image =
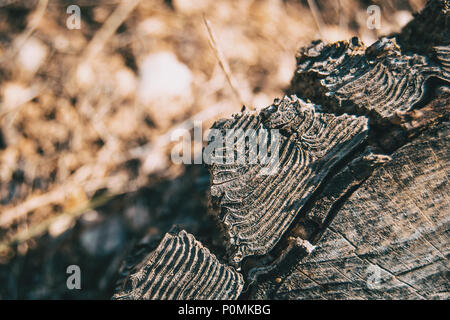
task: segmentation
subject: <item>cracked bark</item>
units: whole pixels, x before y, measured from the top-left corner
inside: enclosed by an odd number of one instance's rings
[[[279,171],[273,175],[260,175],[263,168],[257,165],[235,164],[210,164],[212,212],[223,229],[229,251],[228,259],[220,261],[208,252],[217,270],[204,276],[224,281],[229,286],[237,289],[224,295],[202,295],[207,298],[285,299],[448,299],[449,211],[450,204],[448,192],[449,160],[449,39],[448,26],[449,4],[448,0],[430,0],[423,11],[398,34],[380,40],[367,48],[357,39],[330,44],[318,41],[299,51],[297,69],[288,92],[299,97],[285,97],[258,113],[242,113],[216,123],[215,130],[244,129],[236,138],[242,142],[247,157],[253,148],[245,143],[245,129],[278,129],[281,135]],[[153,268],[154,261],[139,258],[139,263],[125,273],[129,276],[147,270],[145,281],[118,290],[116,297],[147,298],[176,297],[166,289],[172,285],[174,292],[185,292],[186,281],[173,282],[164,279],[170,276],[164,271],[173,267],[173,257],[181,257],[191,250],[207,250],[197,241],[192,239],[183,246],[167,246],[167,238],[150,255],[164,252],[163,267]],[[201,288],[203,279],[195,273],[200,266],[187,262],[178,267],[186,271],[175,273],[182,279],[192,278]],[[159,286],[165,290],[147,292],[146,288]],[[170,235],[174,239],[184,235]]]
[[[345,202],[324,233],[312,254],[295,263],[292,271],[286,274],[281,272],[272,274],[266,281],[256,286],[253,298],[298,299],[338,299],[343,298],[378,299],[415,299],[448,298],[448,265],[447,261],[449,252],[448,232],[449,222],[448,208],[449,200],[448,190],[449,156],[448,150],[449,136],[449,123],[444,123],[425,132],[418,138],[404,146],[392,154],[392,160],[374,172]],[[276,277],[282,279],[281,285],[275,282]]]

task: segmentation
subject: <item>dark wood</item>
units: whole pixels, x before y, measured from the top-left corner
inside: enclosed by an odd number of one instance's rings
[[[394,121],[396,113],[410,111],[419,103],[424,100],[427,82],[432,78],[446,79],[448,75],[446,71],[441,68],[438,63],[418,54],[404,54],[394,38],[382,38],[366,49],[364,45],[355,37],[350,41],[344,41],[328,44],[318,41],[311,46],[300,50],[297,60],[297,67],[289,92],[308,98],[323,105],[325,111],[363,115],[367,115],[376,123]],[[441,63],[446,63],[446,50],[438,50]]]
[[[392,155],[392,160],[379,169],[347,199],[327,229],[311,255],[305,257],[291,266],[286,265],[260,279],[251,298],[303,299],[449,299],[448,257],[450,252],[449,237],[449,203],[448,184],[450,155],[448,151],[450,135],[448,122],[426,132],[419,138],[401,148]],[[279,284],[274,279],[282,279]]]
[[[147,247],[148,256],[139,255],[127,270],[125,279],[115,298],[138,299],[233,299],[237,298],[260,299],[449,299],[450,203],[448,180],[450,171],[449,132],[450,97],[449,78],[449,2],[445,0],[430,0],[423,11],[398,34],[382,38],[368,48],[356,38],[331,44],[317,41],[299,51],[296,71],[286,96],[259,112],[242,112],[230,118],[217,121],[213,127],[223,136],[234,134],[235,144],[221,147],[209,163],[211,212],[222,228],[229,253],[228,261],[222,263],[191,235],[183,231],[169,232],[159,245]],[[233,156],[243,150],[245,161],[258,150],[252,142],[257,136],[271,146],[279,140],[279,167],[268,167],[260,163],[238,162],[226,163],[227,154]],[[204,268],[206,260],[215,270]]]
[[[210,300],[236,299],[240,294],[243,288],[244,282],[242,275],[237,272],[233,268],[220,263],[214,255],[191,235],[185,231],[173,230],[165,235],[158,247],[144,258],[124,280],[123,284],[113,298],[122,300],[127,299],[140,300],[138,299],[158,300],[162,299],[175,300],[187,299]]]

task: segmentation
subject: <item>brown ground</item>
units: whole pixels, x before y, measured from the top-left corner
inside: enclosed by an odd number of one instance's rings
[[[119,266],[135,242],[146,235],[146,240],[157,239],[174,224],[180,224],[220,255],[221,247],[216,238],[217,231],[210,217],[206,215],[208,176],[202,165],[180,166],[170,162],[170,135],[179,125],[188,127],[191,120],[202,120],[204,130],[217,118],[240,110],[243,103],[249,108],[262,108],[281,95],[293,75],[296,49],[319,37],[328,41],[342,40],[357,35],[368,45],[380,35],[398,31],[411,17],[411,13],[423,7],[425,0],[394,1],[317,0],[319,19],[314,19],[307,1],[277,0],[220,1],[216,0],[171,0],[140,1],[132,12],[126,11],[135,1],[102,0],[96,1],[8,1],[0,0],[0,299],[110,298]],[[66,286],[66,267],[72,264],[80,265],[82,273],[82,290],[68,290]],[[381,30],[369,30],[366,25],[368,6],[375,3],[382,8]],[[66,7],[74,3],[81,7],[81,30],[68,30]],[[234,90],[230,86],[215,54],[216,49],[229,66]],[[209,22],[216,41],[215,50],[211,48],[203,14]],[[149,77],[144,69],[152,67]]]

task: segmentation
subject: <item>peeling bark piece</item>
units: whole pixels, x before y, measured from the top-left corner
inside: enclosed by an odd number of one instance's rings
[[[445,46],[450,44],[450,24],[449,20],[450,10],[450,2],[447,0],[429,0],[423,10],[410,22],[403,28],[401,32],[395,36],[403,50],[421,54],[430,55],[433,47],[438,46]]]
[[[306,98],[310,98],[337,113],[348,113],[362,115],[367,115],[376,122],[393,121],[397,112],[405,112],[410,110],[425,97],[426,83],[430,77],[446,78],[438,64],[430,63],[428,58],[416,54],[406,55],[402,53],[394,38],[382,38],[366,49],[358,39],[354,38],[350,42],[344,41],[326,45],[320,41],[314,43],[311,47],[301,50],[297,58],[297,69],[291,83],[290,92]]]
[[[149,253],[153,251],[158,247],[161,237],[155,236],[151,236],[145,237],[138,242],[133,245],[127,253],[126,257],[122,262],[119,268],[118,277],[115,282],[115,293],[122,292],[127,280],[131,274],[135,272],[139,267]]]
[[[347,73],[352,74],[359,71],[357,67],[363,63],[366,47],[356,36],[349,41],[341,41],[331,44],[327,44],[320,40],[314,41],[310,46],[301,48],[296,56],[297,67],[290,86],[289,92],[303,97],[312,99],[316,102],[326,105],[325,96],[328,91],[326,86],[321,84],[322,79],[329,77],[334,71],[340,67],[346,67],[346,71],[340,73]]]
[[[450,123],[447,122],[426,131],[418,138],[396,151],[392,156],[392,160],[373,174],[344,204],[312,254],[300,261],[289,275],[283,277],[280,283],[274,284],[260,283],[261,287],[252,298],[301,299],[450,299],[448,260],[450,251],[449,238],[450,223],[449,218],[450,199],[448,192],[448,179],[450,171],[450,155],[448,151],[450,136]]]
[[[238,114],[233,119],[217,122],[212,128],[221,130],[225,134],[237,129],[246,130],[238,136],[236,144],[243,143],[246,135],[250,136],[251,129],[255,129],[253,135],[269,132],[264,141],[270,140],[273,145],[276,136],[275,132],[279,132],[278,147],[278,170],[270,174],[260,174],[267,168],[259,164],[224,164],[214,163],[209,166],[211,177],[211,201],[226,234],[232,262],[238,264],[244,258],[251,255],[262,255],[268,253],[276,244],[294,220],[303,206],[338,162],[342,160],[364,141],[367,135],[367,118],[345,115],[338,116],[316,112],[314,106],[294,97],[286,97],[282,100],[276,98],[275,103],[257,114]],[[246,155],[255,147],[252,142],[247,144]],[[225,149],[224,157],[234,151],[232,146]],[[260,149],[265,144],[259,143]]]
[[[125,280],[123,290],[115,294],[113,299],[129,299],[136,300],[140,299],[153,300],[228,300],[237,299],[243,288],[244,283],[242,275],[230,267],[220,263],[214,255],[190,234],[183,230],[179,232],[173,231],[167,233],[155,251],[151,252],[136,268],[129,278]]]

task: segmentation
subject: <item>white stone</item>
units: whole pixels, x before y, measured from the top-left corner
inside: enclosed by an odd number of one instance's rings
[[[146,19],[140,23],[139,24],[137,30],[143,35],[159,35],[163,34],[166,28],[164,22],[160,19],[153,17],[151,18]]]
[[[408,11],[404,10],[399,10],[401,11],[396,12],[395,17],[399,26],[402,27],[403,27],[413,19],[413,18],[412,14]]]
[[[2,89],[3,107],[6,108],[0,111],[5,111],[5,109],[9,109],[18,106],[22,104],[27,100],[30,95],[30,89],[23,87],[20,83],[9,82],[4,85]]]
[[[80,87],[85,88],[90,86],[94,83],[95,77],[93,70],[89,63],[85,62],[86,63],[82,63],[77,67],[76,74],[76,78],[77,82]]]
[[[34,38],[30,38],[22,45],[18,53],[17,57],[17,61],[20,67],[27,72],[32,74],[36,72],[42,64],[46,58],[48,53],[48,48],[39,40]]]
[[[49,226],[49,233],[52,237],[56,237],[60,235],[70,228],[74,226],[75,224],[74,219],[68,215],[66,215],[60,217]]]
[[[123,69],[118,70],[115,74],[116,85],[118,89],[118,92],[121,96],[126,97],[133,96],[135,93],[137,86],[137,81],[135,75],[130,69],[126,68],[121,68]]]
[[[181,13],[188,14],[192,14],[197,12],[204,11],[207,7],[210,1],[206,0],[196,0],[194,1],[190,0],[173,0],[173,4],[176,11]]]
[[[191,96],[192,73],[187,66],[178,61],[177,57],[172,52],[161,52],[148,55],[143,61],[140,67],[140,75],[138,93],[140,101],[144,104],[148,104],[152,102],[156,102],[162,99],[165,100],[172,98],[187,98]]]

